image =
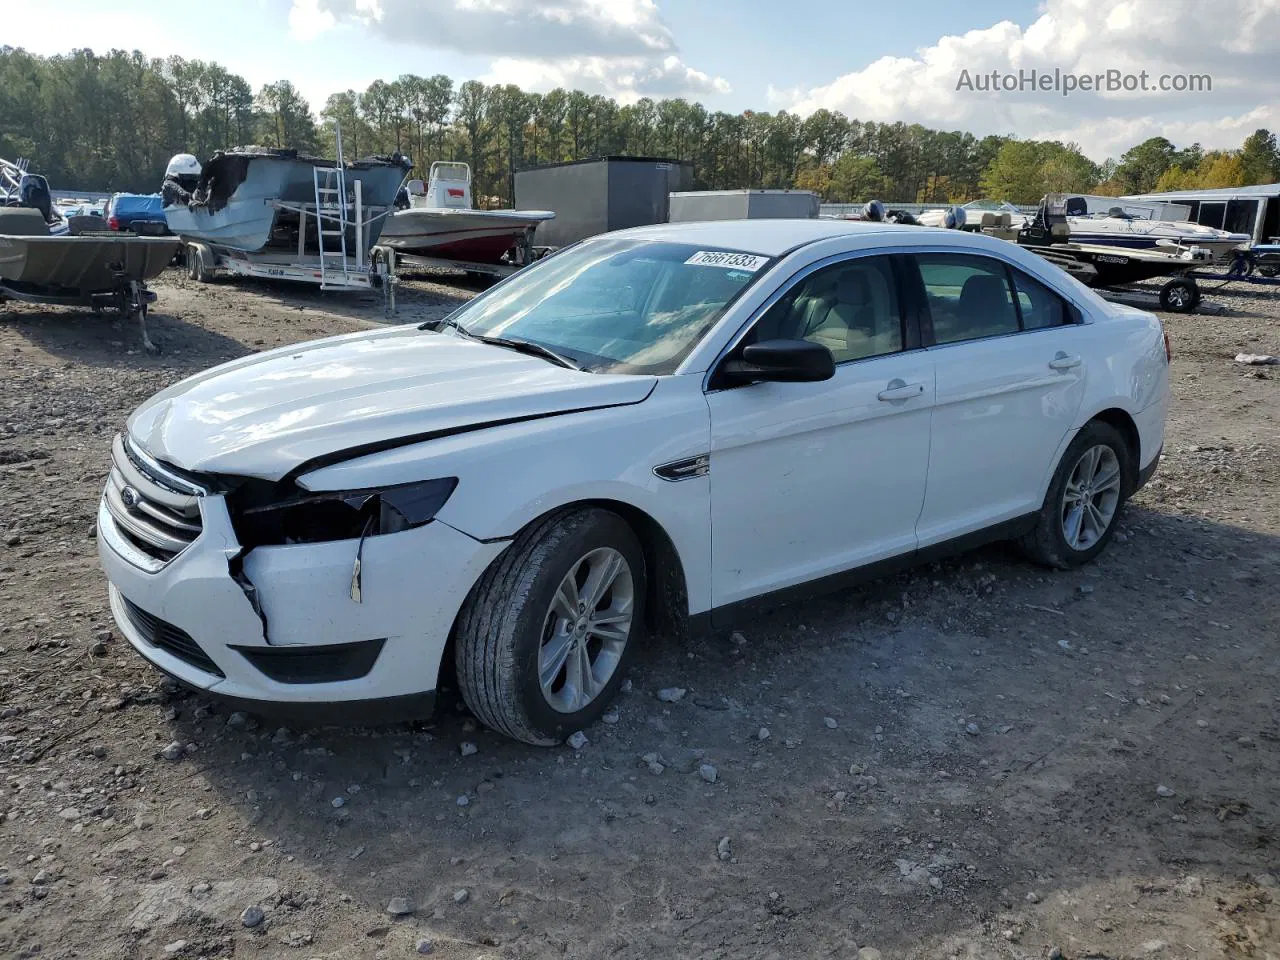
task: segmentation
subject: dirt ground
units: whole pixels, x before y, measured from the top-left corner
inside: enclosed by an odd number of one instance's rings
[[[737,635],[685,646],[657,636],[641,655],[613,722],[595,726],[582,750],[525,748],[489,734],[448,703],[429,725],[301,732],[229,718],[223,707],[175,690],[113,633],[91,532],[112,436],[132,408],[162,386],[226,358],[378,322],[380,301],[249,282],[196,285],[172,272],[161,280],[151,328],[164,353],[144,355],[134,329],[73,312],[0,305],[0,805],[0,957],[526,957],[621,957],[883,958],[1280,958],[1280,599],[1280,374],[1232,362],[1237,352],[1280,354],[1280,294],[1222,295],[1223,316],[1166,316],[1174,350],[1174,401],[1162,469],[1130,506],[1115,542],[1096,564],[1071,574],[1044,573],[998,547],[775,614]],[[401,289],[401,320],[435,317],[474,291],[422,282]],[[678,685],[689,692],[676,703],[659,702],[655,690]],[[173,740],[189,746],[176,763],[160,755]]]

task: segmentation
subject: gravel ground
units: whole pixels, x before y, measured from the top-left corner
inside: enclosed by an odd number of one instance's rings
[[[1216,294],[1224,315],[1171,317],[1175,399],[1161,473],[1131,504],[1115,543],[1093,567],[1049,574],[997,547],[775,614],[734,635],[685,646],[659,636],[643,652],[617,709],[576,748],[535,750],[493,737],[447,702],[432,723],[367,730],[289,731],[171,688],[113,633],[91,533],[111,436],[134,406],[162,386],[226,358],[376,322],[380,302],[260,283],[196,285],[172,273],[161,280],[151,329],[165,352],[147,357],[134,331],[85,314],[0,306],[0,566],[0,957],[586,957],[1077,958],[1280,957],[1280,647],[1275,630],[1280,564],[1277,375],[1233,362],[1237,352],[1280,354],[1280,302],[1274,293]],[[401,289],[401,319],[437,317],[472,291],[418,281]]]

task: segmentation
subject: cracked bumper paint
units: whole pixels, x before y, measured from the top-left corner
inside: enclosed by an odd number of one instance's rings
[[[408,698],[434,691],[442,655],[453,623],[473,583],[506,543],[482,543],[438,521],[398,534],[369,538],[363,549],[363,603],[350,599],[350,584],[356,541],[255,548],[243,557],[243,573],[256,589],[271,639],[268,645],[261,620],[227,565],[240,550],[222,497],[211,496],[201,499],[203,530],[193,544],[167,563],[148,569],[103,508],[98,513],[98,552],[109,582],[112,612],[121,633],[148,661],[183,683],[229,699],[285,705],[336,704]],[[268,678],[234,647],[312,648],[385,638],[376,662],[364,677],[336,682],[286,684]],[[189,636],[226,677],[220,677],[151,642],[130,616],[124,600]]]

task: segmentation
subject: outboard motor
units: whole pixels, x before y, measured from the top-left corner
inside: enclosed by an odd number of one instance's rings
[[[52,199],[46,178],[40,174],[23,174],[19,184],[18,192],[20,205],[38,210],[46,222],[52,224],[56,219],[53,214]]]
[[[866,203],[863,208],[863,219],[872,222],[882,222],[885,217],[885,206],[880,200],[871,200]]]
[[[199,183],[202,167],[198,160],[191,154],[178,154],[171,158],[167,165],[161,191],[163,207],[189,203],[192,195]]]
[[[961,206],[953,206],[946,211],[943,218],[942,226],[947,229],[963,229],[966,223],[967,217],[967,213]]]

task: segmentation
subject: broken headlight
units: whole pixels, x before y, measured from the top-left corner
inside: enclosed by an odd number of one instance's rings
[[[449,498],[457,484],[457,478],[449,477],[366,490],[308,492],[296,490],[290,495],[261,502],[265,498],[246,496],[228,498],[233,524],[240,543],[246,547],[337,541],[398,532],[423,525],[430,521]]]

